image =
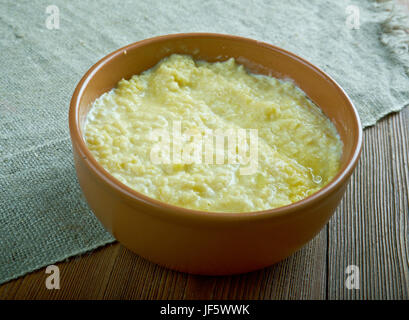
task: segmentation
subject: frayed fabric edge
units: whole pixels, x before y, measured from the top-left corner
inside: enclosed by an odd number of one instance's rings
[[[392,0],[378,0],[376,3],[376,8],[387,15],[386,19],[381,23],[382,33],[380,36],[380,40],[393,54],[394,58],[403,64],[406,73],[409,77],[409,15],[403,12],[403,8]]]

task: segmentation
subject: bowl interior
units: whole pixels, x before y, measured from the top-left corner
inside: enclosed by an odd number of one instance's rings
[[[269,75],[283,79],[291,79],[316,103],[335,125],[344,145],[340,171],[342,172],[356,155],[357,149],[360,143],[361,128],[357,114],[345,93],[333,80],[320,70],[304,60],[282,49],[254,40],[231,36],[212,34],[178,34],[167,36],[159,37],[138,42],[118,50],[107,56],[97,63],[83,78],[83,84],[77,98],[77,113],[78,125],[81,133],[86,116],[94,100],[104,93],[112,89],[123,78],[127,79],[152,67],[165,57],[173,53],[188,54],[195,58],[211,62],[220,61],[233,57],[250,71],[254,73]]]

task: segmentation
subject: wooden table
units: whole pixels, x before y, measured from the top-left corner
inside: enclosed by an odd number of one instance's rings
[[[58,264],[61,277],[60,290],[48,290],[45,285],[46,273],[43,269],[0,286],[0,299],[409,299],[409,212],[408,193],[409,171],[408,167],[409,149],[409,110],[407,106],[402,112],[388,116],[373,127],[365,129],[362,157],[343,200],[328,224],[310,243],[287,259],[271,267],[253,273],[226,277],[209,277],[189,275],[168,270],[144,260],[118,244],[108,246]],[[357,265],[360,273],[360,289],[348,290],[345,285],[347,265]]]

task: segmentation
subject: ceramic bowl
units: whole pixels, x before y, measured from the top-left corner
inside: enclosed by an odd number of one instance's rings
[[[80,185],[91,209],[105,227],[121,244],[141,256],[155,263],[172,269],[195,274],[220,275],[243,273],[269,266],[287,257],[311,240],[326,224],[340,202],[359,157],[362,143],[362,129],[357,112],[344,90],[330,77],[314,65],[291,53],[269,44],[232,35],[193,33],[161,36],[137,42],[109,54],[89,69],[78,84],[72,97],[69,114],[69,124],[76,169]],[[265,211],[240,213],[218,213],[197,211],[171,205],[148,197],[124,185],[108,173],[95,159],[87,148],[83,138],[83,127],[87,114],[94,100],[114,87],[121,78],[127,79],[152,67],[165,57],[173,53],[188,54],[195,58],[211,62],[224,60],[233,57],[253,73],[270,75],[280,78],[290,78],[316,103],[335,125],[343,142],[343,153],[339,172],[328,185],[314,194],[300,201],[287,206]]]

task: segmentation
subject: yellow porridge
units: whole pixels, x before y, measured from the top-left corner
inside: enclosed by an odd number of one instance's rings
[[[116,88],[98,98],[94,103],[87,117],[84,133],[87,146],[100,164],[112,175],[126,185],[150,197],[174,205],[199,210],[221,212],[244,212],[264,210],[279,207],[301,200],[322,188],[337,174],[342,152],[342,144],[333,124],[292,82],[249,73],[232,58],[224,62],[211,63],[193,60],[191,56],[173,55],[164,59],[151,69],[128,80],[121,80]],[[176,129],[182,133],[182,138],[172,140],[176,135]],[[230,134],[223,139],[218,136],[221,132]]]

